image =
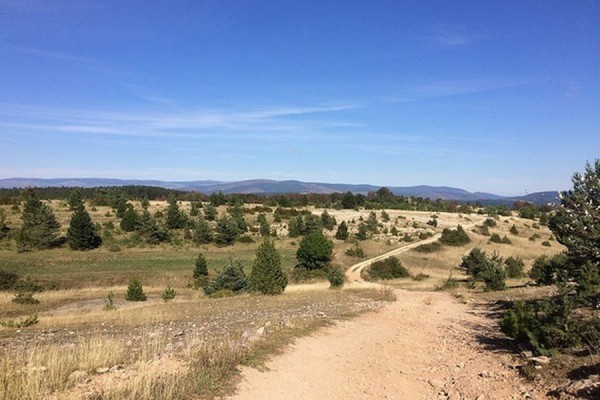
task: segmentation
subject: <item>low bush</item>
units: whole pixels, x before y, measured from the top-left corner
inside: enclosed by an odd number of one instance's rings
[[[500,237],[497,233],[493,233],[490,238],[489,241],[492,243],[506,244],[510,244],[512,243],[510,239],[505,235],[504,237]]]
[[[116,305],[114,303],[114,295],[112,291],[109,291],[106,297],[105,298],[103,309],[108,311],[116,309]]]
[[[9,290],[13,289],[19,280],[19,279],[18,275],[14,273],[1,270],[0,271],[0,290]]]
[[[327,278],[325,269],[318,269],[310,270],[300,267],[295,267],[289,276],[290,281],[296,283],[300,283],[314,281],[321,281]]]
[[[345,281],[345,275],[343,271],[342,271],[340,267],[332,267],[327,268],[326,275],[327,278],[330,283],[330,288],[340,288],[344,285]]]
[[[33,293],[31,292],[18,292],[12,300],[12,302],[19,304],[28,304],[26,305],[35,304],[39,304],[39,300],[33,297]]]
[[[436,287],[436,290],[440,291],[443,290],[450,290],[458,288],[460,284],[458,280],[452,277],[451,273],[448,278],[442,283],[442,285]]]
[[[456,229],[454,230],[447,228],[442,231],[442,235],[439,241],[445,245],[454,246],[462,246],[470,242],[470,238],[469,237],[464,230],[461,225],[458,225]]]
[[[365,258],[366,256],[361,246],[357,243],[355,246],[347,250],[346,251],[345,253],[347,256],[359,258]]]
[[[557,276],[560,270],[566,269],[567,257],[565,253],[559,253],[550,258],[544,255],[535,259],[529,274],[530,278],[538,285],[551,285],[557,282]]]
[[[430,278],[430,275],[422,273],[420,273],[416,275],[411,278],[415,281],[422,281],[426,279]]]
[[[14,285],[14,289],[18,292],[42,292],[44,289],[44,287],[35,281],[29,278],[24,278],[26,279],[20,280]]]
[[[510,233],[514,235],[518,235],[519,233],[519,232],[515,225],[513,224],[511,228],[510,229]]]
[[[487,218],[483,223],[483,226],[489,227],[493,227],[497,225],[497,223],[495,219],[491,218]]]
[[[367,275],[370,280],[383,280],[400,278],[409,277],[410,275],[407,269],[404,267],[402,265],[398,258],[393,256],[386,259],[374,262],[370,266],[367,270]]]
[[[237,242],[241,243],[245,243],[249,244],[251,243],[255,243],[254,239],[252,237],[245,235],[241,236],[240,235],[237,239]]]
[[[540,244],[543,246],[547,247],[551,247],[551,245],[549,241],[544,241]]]
[[[175,298],[176,294],[176,292],[174,288],[173,289],[170,285],[168,286],[167,286],[161,295],[161,297],[163,300],[163,301],[167,302]]]
[[[418,236],[420,240],[424,240],[428,238],[433,236],[433,234],[432,233],[428,231],[420,232]]]
[[[413,250],[417,252],[424,253],[431,253],[439,250],[442,249],[442,245],[438,242],[431,242],[433,243],[428,243],[422,244],[414,248]]]
[[[223,270],[219,273],[215,279],[211,281],[204,287],[204,291],[208,296],[222,290],[229,290],[235,293],[241,292],[247,289],[249,284],[248,279],[243,270],[243,265],[237,260],[230,258],[228,263]]]
[[[524,276],[524,263],[522,259],[518,257],[514,257],[510,256],[504,261],[506,273],[509,278],[520,278]]]
[[[38,323],[40,321],[39,320],[36,314],[17,320],[0,321],[0,325],[1,325],[8,328],[22,328],[32,326]]]

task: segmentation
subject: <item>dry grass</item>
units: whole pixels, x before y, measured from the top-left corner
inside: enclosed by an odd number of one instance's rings
[[[101,300],[103,289],[82,291],[66,291],[49,293],[46,302],[53,298],[59,303],[72,296],[81,299],[79,306],[75,302],[41,314],[39,325],[21,330],[2,328],[0,332],[10,332],[9,337],[0,340],[0,399],[65,399],[86,397],[108,399],[161,399],[188,398],[192,395],[209,398],[228,390],[240,363],[258,365],[299,336],[307,334],[337,319],[380,308],[390,297],[373,290],[352,290],[336,291],[326,290],[294,291],[278,296],[242,295],[230,298],[212,299],[201,297],[197,291],[188,290],[173,302],[152,301],[136,303],[118,302],[116,311],[101,311],[101,303],[87,310],[90,301]],[[85,371],[88,375],[86,380],[77,384],[70,383],[68,378],[75,371]],[[110,368],[118,365],[124,366],[106,373],[97,373],[97,368]],[[265,336],[253,341],[260,326],[265,332]],[[116,298],[122,294],[115,290]]]

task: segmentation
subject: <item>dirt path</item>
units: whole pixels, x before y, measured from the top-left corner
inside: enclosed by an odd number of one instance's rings
[[[528,399],[543,400],[547,397],[528,386],[519,376],[512,356],[494,348],[497,329],[493,320],[483,315],[486,311],[475,306],[462,304],[449,294],[440,292],[412,292],[396,290],[397,301],[379,312],[364,315],[354,320],[341,322],[310,337],[302,338],[284,354],[267,363],[265,372],[246,367],[242,373],[242,381],[233,399],[382,399],[431,400],[440,399],[457,400]],[[408,250],[418,245],[439,239],[436,235],[428,240],[404,246],[382,255],[355,265],[348,270],[348,278],[353,286],[374,285],[361,280],[360,271],[373,262]]]
[[[407,292],[397,290],[398,301],[379,312],[365,315],[354,320],[342,322],[315,335],[301,339],[284,354],[267,363],[266,373],[246,367],[242,374],[243,378],[234,399],[435,399],[546,399],[542,394],[532,392],[519,377],[510,355],[490,349],[489,337],[495,329],[493,322],[472,306],[462,304],[446,293]]]

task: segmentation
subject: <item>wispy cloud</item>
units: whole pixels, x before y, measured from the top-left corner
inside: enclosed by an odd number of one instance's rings
[[[281,140],[282,135],[304,135],[319,131],[324,128],[347,127],[354,125],[352,121],[329,120],[325,118],[313,119],[315,115],[324,115],[359,108],[360,104],[350,103],[335,103],[326,105],[283,107],[264,107],[230,110],[195,109],[186,111],[172,110],[160,113],[140,112],[99,111],[90,110],[21,106],[0,103],[0,127],[18,131],[58,133],[89,135],[110,135],[144,137],[192,137],[200,135],[249,137],[265,140]]]
[[[446,48],[463,47],[471,44],[477,40],[478,36],[468,31],[466,27],[458,25],[439,24],[431,25],[431,32],[425,38],[435,45]]]

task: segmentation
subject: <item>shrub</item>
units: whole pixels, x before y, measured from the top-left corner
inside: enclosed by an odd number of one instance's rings
[[[29,278],[24,278],[26,279],[20,280],[15,284],[14,289],[15,291],[20,292],[41,292],[44,290],[43,286],[38,283],[35,281]]]
[[[248,280],[243,270],[243,265],[237,260],[230,257],[228,263],[223,270],[222,269],[215,279],[211,281],[204,287],[204,291],[207,295],[211,295],[218,291],[225,290],[230,290],[235,293],[241,292],[247,289],[248,285]]]
[[[497,225],[497,222],[492,218],[488,218],[483,222],[483,226],[489,227],[493,227]]]
[[[452,230],[447,228],[443,230],[441,238],[438,240],[442,243],[451,246],[462,246],[470,242],[470,238],[469,237],[464,230],[461,225],[458,225],[456,229]]]
[[[478,233],[484,236],[490,236],[490,232],[488,226],[484,225],[479,225],[481,226],[477,226],[472,230],[476,233]]]
[[[514,224],[513,224],[511,228],[510,229],[510,233],[514,235],[518,235],[519,234],[518,230]]]
[[[505,315],[500,324],[501,330],[508,336],[513,338],[517,343],[527,345],[537,354],[546,355],[551,348],[562,347],[577,342],[580,333],[568,319],[571,307],[569,300],[565,297],[559,297],[554,299],[537,300],[532,302],[516,301]]]
[[[418,236],[420,240],[424,240],[428,238],[433,236],[433,234],[432,233],[428,231],[426,231],[419,233],[419,236]]]
[[[485,269],[487,262],[487,256],[485,252],[478,248],[474,248],[468,255],[463,257],[461,264],[459,265],[459,269],[461,270],[472,279],[477,280],[479,279],[481,272]]]
[[[18,275],[14,273],[1,270],[0,271],[0,290],[10,290],[14,288],[19,279]]]
[[[431,253],[442,249],[442,245],[438,242],[431,242],[433,243],[428,243],[422,244],[414,248],[414,252],[415,251],[422,253]]]
[[[407,277],[409,276],[409,272],[401,263],[397,257],[393,256],[383,260],[377,261],[371,264],[367,271],[368,277],[371,280],[383,280]]]
[[[329,267],[326,272],[326,276],[330,284],[330,288],[334,289],[335,288],[340,288],[344,285],[345,281],[345,275],[341,268],[337,267]]]
[[[168,286],[167,286],[161,295],[161,298],[166,302],[167,302],[175,298],[176,294],[176,292],[174,288],[173,289],[170,285]]]
[[[38,304],[39,300],[35,299],[32,292],[17,292],[12,300],[12,302],[19,304]]]
[[[544,241],[540,244],[543,246],[547,247],[551,247],[551,245],[549,241]]]
[[[37,315],[36,316],[35,314],[30,316],[22,318],[23,319],[18,320],[0,321],[0,325],[1,325],[8,328],[19,328],[28,327],[37,324],[39,321]]]
[[[359,258],[365,258],[366,256],[363,249],[362,248],[357,242],[353,248],[347,249],[345,253],[347,256]]]
[[[484,291],[497,291],[504,290],[506,287],[505,278],[506,280],[506,273],[502,265],[502,258],[495,254],[494,254],[491,259],[487,260],[487,265],[481,272],[479,276],[484,283]]]
[[[339,225],[335,235],[335,238],[339,240],[347,240],[349,236],[349,233],[347,224],[344,220]]]
[[[430,278],[430,275],[422,273],[420,273],[418,274],[412,278],[415,281],[422,281],[426,279]]]
[[[114,295],[112,291],[109,291],[105,299],[103,310],[112,310],[116,309],[116,305],[114,303]]]
[[[263,243],[258,247],[250,276],[250,283],[252,290],[258,291],[263,294],[274,295],[282,293],[287,285],[288,280],[281,267],[281,257],[272,240],[265,239]]]
[[[304,268],[296,266],[292,271],[289,277],[291,282],[297,283],[315,281],[319,281],[327,279],[326,273],[327,272],[323,269],[308,270]]]
[[[147,298],[143,291],[142,285],[140,281],[137,277],[132,277],[129,282],[126,294],[125,295],[125,300],[130,301],[146,301]]]
[[[460,285],[458,280],[452,277],[451,273],[448,278],[445,280],[443,284],[437,287],[436,286],[436,290],[451,290],[459,287],[459,285]]]
[[[505,236],[501,238],[497,233],[493,233],[495,234],[492,234],[489,241],[493,243],[507,244],[511,244],[512,243],[509,238],[505,235]]]
[[[566,268],[567,260],[565,253],[559,253],[550,258],[544,255],[535,259],[529,274],[530,278],[538,285],[551,285],[557,282],[558,272]]]
[[[251,243],[255,243],[254,239],[252,237],[245,235],[244,235],[237,238],[237,242],[242,243],[250,244]]]
[[[518,257],[514,257],[510,256],[504,261],[506,273],[509,278],[520,278],[524,276],[524,263],[522,259]]]

